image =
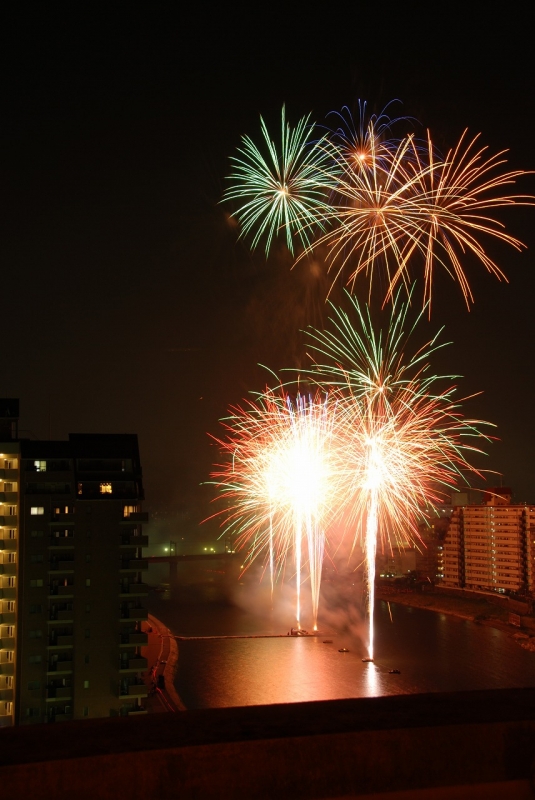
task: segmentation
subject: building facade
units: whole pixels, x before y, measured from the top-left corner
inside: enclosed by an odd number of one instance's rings
[[[444,540],[439,569],[442,575],[442,585],[447,586],[505,593],[517,592],[531,594],[535,592],[535,506],[511,504],[511,491],[507,489],[495,489],[484,493],[482,503],[454,507],[449,527]]]
[[[144,490],[136,435],[71,435],[68,441],[31,441],[14,439],[0,443],[0,546],[1,572],[0,724],[22,724],[143,713],[143,699],[148,692],[141,676],[148,666],[140,651],[148,636],[140,628],[147,616],[146,601],[148,589],[141,576],[147,565],[141,550],[148,544],[141,527],[148,517],[141,510]]]

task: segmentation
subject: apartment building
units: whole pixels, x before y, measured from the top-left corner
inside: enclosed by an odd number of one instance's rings
[[[141,552],[148,542],[141,529],[147,517],[141,509],[144,490],[136,435],[111,435],[75,434],[66,441],[43,441],[13,440],[0,443],[0,546],[1,572],[0,725],[51,722],[70,719],[144,713],[143,700],[147,693],[142,674],[148,665],[140,652],[147,638],[140,625],[147,618],[146,601],[148,589],[141,576],[147,565]]]
[[[455,507],[443,545],[439,569],[443,576],[442,585],[461,587],[485,591],[510,592],[533,592],[535,575],[534,567],[535,549],[535,506],[511,504],[511,490],[500,488],[485,492],[481,503]]]

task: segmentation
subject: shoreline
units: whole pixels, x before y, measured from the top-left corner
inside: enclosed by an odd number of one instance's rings
[[[148,674],[152,680],[157,680],[159,675],[163,675],[165,683],[165,688],[156,690],[163,695],[166,710],[174,713],[178,713],[187,710],[182,700],[175,689],[174,682],[178,666],[179,649],[173,634],[161,620],[149,613],[148,618],[148,623],[152,628],[152,633],[148,634],[159,638],[161,642],[160,651],[156,662]]]
[[[526,650],[535,651],[535,637],[533,629],[520,625],[519,627],[511,625],[509,621],[509,611],[505,608],[494,605],[483,598],[477,599],[462,597],[458,598],[433,592],[427,594],[423,593],[386,591],[381,587],[376,593],[376,600],[427,610],[437,613],[441,613],[461,619],[494,628],[507,634]]]

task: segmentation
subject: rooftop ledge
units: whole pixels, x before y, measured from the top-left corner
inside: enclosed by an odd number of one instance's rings
[[[188,711],[176,715],[156,714],[143,717],[88,720],[47,725],[32,725],[0,730],[0,781],[5,793],[23,791],[34,800],[47,797],[108,798],[222,797],[229,798],[335,798],[364,797],[375,792],[376,797],[446,798],[475,797],[527,797],[535,757],[535,688],[409,695],[292,704]],[[482,794],[458,794],[458,788],[465,785],[485,787]]]

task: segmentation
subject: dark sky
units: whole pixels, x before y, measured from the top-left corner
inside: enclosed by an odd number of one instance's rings
[[[401,4],[392,16],[389,6],[350,4],[314,11],[309,4],[250,6],[247,12],[232,3],[178,11],[178,4],[113,5],[104,13],[92,9],[16,8],[3,21],[2,133],[4,213],[1,394],[21,398],[21,427],[40,438],[63,438],[70,432],[138,432],[149,509],[194,522],[204,516],[211,489],[198,485],[207,478],[215,452],[208,438],[230,403],[263,386],[262,362],[276,370],[296,363],[296,330],[316,313],[303,276],[276,253],[269,263],[240,244],[219,202],[230,156],[243,133],[257,134],[259,113],[276,120],[285,101],[292,121],[311,111],[319,121],[331,110],[365,97],[376,111],[392,98],[403,100],[403,113],[416,117],[445,150],[467,127],[494,151],[510,148],[510,166],[533,170],[534,74],[531,40],[534,22],[525,3],[489,11],[489,4]],[[530,247],[520,255],[508,248],[493,250],[511,283],[499,283],[476,264],[466,265],[477,302],[468,314],[458,287],[448,280],[438,280],[430,331],[446,324],[445,338],[455,343],[441,354],[437,370],[462,374],[461,393],[485,392],[464,411],[497,423],[500,442],[493,445],[485,465],[502,473],[518,499],[535,501],[533,398],[534,209],[517,209],[503,216],[509,230]],[[530,175],[521,183],[521,191],[535,193]]]

